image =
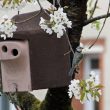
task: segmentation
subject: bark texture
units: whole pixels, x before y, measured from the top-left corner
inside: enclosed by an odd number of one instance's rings
[[[63,6],[67,6],[68,8],[65,9],[66,13],[67,11],[68,17],[72,22],[73,23],[72,28],[73,29],[68,29],[68,33],[70,41],[74,50],[75,50],[78,45],[79,45],[82,31],[83,27],[81,25],[79,26],[75,26],[79,24],[83,24],[83,22],[87,19],[86,12],[86,8],[87,0],[59,0],[61,1],[61,5]],[[70,106],[71,102],[68,96],[67,90],[68,92],[68,87],[62,87],[60,88],[50,88],[47,93],[45,100],[42,105],[41,110],[71,110]],[[71,60],[73,56],[74,55],[71,55]],[[48,0],[51,2],[52,2],[52,0]],[[73,79],[75,76],[74,74]],[[56,4],[57,6],[59,5],[57,4]]]
[[[68,91],[68,86],[64,87],[56,88],[49,88],[46,96],[44,101],[41,104],[40,108],[38,107],[34,108],[32,107],[33,103],[36,104],[36,103],[33,102],[37,102],[35,100],[34,98],[29,98],[34,96],[27,95],[26,93],[22,94],[21,93],[18,97],[21,103],[20,104],[20,108],[21,106],[22,110],[38,110],[36,109],[41,110],[71,110],[72,108],[70,107],[71,103],[71,100],[69,99],[67,91]],[[73,25],[72,24],[72,29],[68,29],[68,33],[70,41],[74,50],[76,49],[76,48],[79,44],[80,43],[80,39],[83,27],[80,25],[77,24],[83,24],[86,19],[86,8],[87,0],[59,0],[61,1],[61,5],[64,7],[65,6],[69,7],[64,10],[67,12],[68,18],[72,21]],[[73,56],[71,53],[71,61]],[[51,2],[54,0],[48,0]],[[75,72],[73,77],[74,78],[75,76]],[[38,104],[41,102],[37,101]],[[57,4],[56,4],[57,6],[59,5]],[[25,97],[27,98],[24,98]]]

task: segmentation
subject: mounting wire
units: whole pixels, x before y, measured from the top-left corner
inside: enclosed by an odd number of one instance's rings
[[[39,4],[40,8],[39,12],[33,16],[30,17],[30,18],[17,22],[15,20],[15,24],[20,24],[26,22],[39,15],[42,11],[42,7],[39,1],[40,0],[37,0],[38,4]]]
[[[107,18],[106,16],[103,22],[103,25],[102,26],[96,39],[89,47],[90,50],[95,44],[99,38],[102,31],[105,25]],[[109,3],[107,13],[108,15],[110,8],[110,0],[109,1]],[[91,42],[90,41],[90,43],[91,43]]]
[[[41,9],[49,16],[50,16],[48,12],[43,8],[39,0],[37,0],[38,3]]]
[[[17,10],[19,16],[20,12],[18,9],[18,12]]]
[[[60,7],[61,7],[60,0],[57,0],[57,2],[59,6]]]
[[[53,6],[55,6],[55,0],[53,0]]]
[[[18,24],[26,22],[37,16],[43,11],[49,16],[48,12],[44,9],[43,8],[40,2],[38,1],[40,0],[37,0],[38,4],[39,4],[40,8],[39,12],[33,16],[30,17],[30,18],[17,22],[15,20],[15,24]]]
[[[38,13],[31,17],[27,19],[17,22],[15,20],[15,24],[19,24],[24,23],[28,21],[37,16],[41,13],[42,10],[41,9]]]

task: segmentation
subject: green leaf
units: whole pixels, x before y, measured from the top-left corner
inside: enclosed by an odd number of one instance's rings
[[[92,22],[91,26],[92,28],[95,27],[97,31],[98,30],[100,29],[100,21],[95,21],[93,22]]]
[[[90,93],[92,97],[94,97],[94,93],[92,89],[88,92]]]
[[[81,97],[80,99],[82,102],[86,94],[86,91],[84,90],[81,91]]]
[[[33,0],[27,0],[25,1],[31,2]]]
[[[95,94],[96,96],[100,97],[100,95],[98,91],[96,91]]]
[[[15,3],[18,4],[21,2],[18,0],[14,0]]]
[[[86,84],[85,80],[81,80],[80,82],[80,86],[83,87],[87,86],[86,85]]]
[[[99,84],[100,85],[96,85],[95,88],[99,89],[103,88],[103,85]]]
[[[5,6],[8,1],[9,0],[4,0],[3,2],[3,6]]]

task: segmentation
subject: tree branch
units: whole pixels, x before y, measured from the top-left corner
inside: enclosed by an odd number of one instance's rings
[[[89,19],[91,19],[92,18],[94,13],[97,6],[98,0],[96,0],[95,5],[94,3],[94,7],[91,14]]]
[[[83,26],[85,26],[97,20],[100,20],[101,19],[110,17],[110,13],[107,14],[99,16],[96,17],[88,20],[84,21]]]

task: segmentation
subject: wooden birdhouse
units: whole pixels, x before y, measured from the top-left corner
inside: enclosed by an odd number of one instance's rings
[[[64,55],[65,53],[69,51],[69,46],[66,38],[64,35],[62,38],[58,39],[55,34],[50,35],[46,33],[41,29],[39,25],[40,17],[49,18],[44,12],[35,11],[35,12],[28,13],[14,16],[12,19],[16,22],[17,27],[18,27],[16,32],[14,33],[14,37],[10,39],[3,41],[1,38],[0,43],[0,54],[1,70],[2,80],[3,90],[4,92],[8,92],[12,91],[13,93],[16,89],[19,91],[27,91],[41,89],[48,88],[61,87],[66,86],[68,85],[71,78],[68,74],[70,67],[70,55]]]

